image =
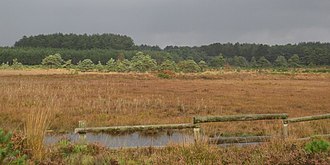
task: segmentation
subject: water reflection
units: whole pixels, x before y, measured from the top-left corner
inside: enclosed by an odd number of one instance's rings
[[[186,133],[178,132],[165,133],[161,133],[150,135],[143,134],[136,132],[135,133],[114,135],[103,133],[94,134],[92,133],[86,133],[86,141],[89,143],[98,143],[106,147],[110,148],[133,147],[147,147],[151,146],[156,147],[165,146],[169,144],[177,144],[194,143],[194,137]],[[45,139],[45,144],[54,144],[62,139],[66,139],[75,142],[79,142],[79,134],[69,133],[68,134],[54,135],[47,135]]]

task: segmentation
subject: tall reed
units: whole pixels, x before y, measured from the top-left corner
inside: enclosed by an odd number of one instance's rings
[[[27,141],[27,146],[31,153],[33,158],[40,161],[44,157],[45,153],[44,140],[46,132],[47,129],[50,124],[51,119],[54,113],[50,107],[47,107],[43,109],[39,107],[35,109],[31,109],[30,113],[28,114],[25,126],[25,134]]]

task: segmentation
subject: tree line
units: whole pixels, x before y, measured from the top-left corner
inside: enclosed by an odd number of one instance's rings
[[[55,33],[57,34],[53,34],[43,35],[44,34],[33,36],[23,36],[23,38],[16,42],[14,46],[17,47],[31,47],[54,48],[61,48],[81,50],[94,49],[108,49],[125,50],[129,50],[133,49],[134,45],[132,38],[125,35],[111,34],[106,33],[104,34],[96,34],[90,35],[84,34],[80,35],[71,33],[69,34]]]
[[[171,60],[177,63],[184,60],[192,60],[196,62],[205,61],[208,66],[215,67],[219,67],[226,65],[244,67],[263,67],[278,66],[280,61],[285,65],[290,66],[290,60],[299,58],[299,66],[323,66],[330,65],[330,43],[310,42],[306,43],[279,45],[275,45],[240,43],[216,43],[207,45],[191,47],[185,46],[168,46],[163,49],[157,46],[143,45],[135,45],[132,39],[127,36],[112,34],[98,34],[90,35],[64,34],[58,33],[56,34],[32,36],[23,38],[16,42],[15,47],[6,47],[0,48],[0,63],[12,62],[15,58],[24,64],[29,65],[33,65],[40,64],[43,58],[50,54],[60,53],[63,59],[67,60],[71,59],[74,65],[85,59],[89,59],[96,63],[99,61],[104,65],[110,58],[117,59],[120,55],[129,60],[139,51],[149,54],[157,63],[161,63],[166,60]]]

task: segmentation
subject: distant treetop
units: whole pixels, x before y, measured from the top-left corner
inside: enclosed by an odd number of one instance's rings
[[[33,36],[28,36],[30,37],[25,36],[14,44],[15,47],[33,47],[56,48],[64,48],[80,50],[93,49],[106,49],[125,50],[129,50],[133,49],[134,45],[133,39],[125,35],[112,34],[108,33],[104,34],[95,34],[91,35],[83,34],[67,34],[57,33],[53,34],[44,35],[44,34]]]

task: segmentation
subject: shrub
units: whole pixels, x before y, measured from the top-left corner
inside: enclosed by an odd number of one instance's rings
[[[19,61],[15,58],[14,60],[13,58],[12,66],[10,66],[14,69],[22,69],[23,67],[22,63],[18,62]]]
[[[22,155],[20,152],[20,151],[14,149],[14,145],[12,141],[11,140],[12,135],[11,133],[7,133],[7,135],[1,128],[0,131],[0,164],[25,164],[26,159],[26,155]]]
[[[109,71],[116,71],[116,64],[114,59],[112,58],[110,58],[108,62],[106,64],[106,70]]]
[[[173,78],[175,75],[175,73],[169,70],[162,70],[164,71],[160,71],[157,76],[160,78],[167,79]]]
[[[168,60],[166,60],[162,62],[160,66],[160,69],[163,70],[176,71],[177,69],[176,63],[174,61]]]
[[[129,72],[131,69],[131,62],[129,60],[125,59],[122,61],[116,61],[116,71],[121,72]]]
[[[257,62],[260,67],[271,67],[272,66],[270,62],[263,56],[261,57],[260,58]]]
[[[298,55],[296,54],[295,54],[291,57],[290,58],[288,61],[290,67],[300,67],[300,59]]]
[[[78,69],[83,72],[92,71],[94,67],[94,62],[93,64],[92,60],[88,59],[84,59],[83,61],[79,61],[78,65]]]
[[[138,52],[132,59],[131,62],[131,66],[132,70],[139,72],[144,72],[151,71],[156,69],[157,65],[156,61],[153,59],[148,55],[143,54],[142,52]]]
[[[98,61],[98,64],[94,67],[98,70],[96,71],[100,71],[100,72],[104,70],[104,67],[100,61]]]
[[[180,62],[179,62],[178,66],[180,70],[181,71],[186,73],[191,72],[199,72],[201,69],[198,65],[194,60],[185,60]]]
[[[275,66],[277,67],[284,68],[288,66],[288,63],[285,57],[283,56],[278,56],[276,60],[275,61]]]
[[[232,58],[232,63],[234,66],[241,67],[247,67],[249,64],[245,57],[239,56],[234,56],[233,60]]]
[[[64,68],[70,68],[74,65],[72,65],[72,60],[68,60],[64,62],[63,67]]]
[[[60,67],[63,62],[64,62],[63,59],[62,59],[60,54],[56,54],[54,55],[50,55],[46,57],[43,59],[41,64],[47,66],[52,67],[56,67],[54,68]]]
[[[319,140],[314,140],[306,144],[305,147],[306,152],[311,153],[317,153],[330,151],[330,142],[326,141],[327,140],[323,140],[317,139]]]
[[[205,71],[208,67],[207,63],[205,61],[201,60],[198,64],[201,69],[201,71]]]
[[[8,61],[7,63],[3,63],[0,65],[0,69],[6,69],[10,68]]]
[[[223,56],[222,55],[221,53],[219,56],[213,57],[210,61],[210,66],[217,68],[222,67],[224,66],[225,62],[225,60]]]

